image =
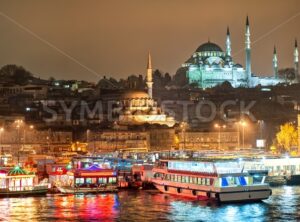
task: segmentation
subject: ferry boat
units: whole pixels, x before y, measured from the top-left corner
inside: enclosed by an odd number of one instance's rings
[[[300,158],[289,157],[287,156],[283,158],[268,158],[264,157],[259,159],[249,159],[243,160],[244,166],[244,170],[248,171],[259,170],[266,170],[268,173],[266,180],[271,186],[290,185],[300,185]]]
[[[234,162],[223,161],[221,162],[207,162],[191,161],[169,160],[161,160],[153,169],[154,176],[152,182],[157,189],[164,193],[173,194],[205,201],[212,200],[219,202],[230,202],[253,201],[258,201],[268,199],[272,192],[268,184],[264,182],[265,178],[264,174],[253,175],[243,171],[243,166],[238,161]]]
[[[73,178],[70,180],[70,184],[66,186],[59,186],[57,187],[60,192],[64,194],[88,193],[114,192],[118,192],[117,185],[118,187],[117,180],[117,174],[115,170],[111,169],[102,169],[95,165],[89,166],[91,167],[81,169],[77,169],[69,176]]]
[[[26,196],[46,195],[46,194],[48,190],[48,185],[49,184],[44,181],[38,184],[36,181],[37,181],[37,177],[34,173],[30,173],[18,166],[15,167],[7,171],[2,169],[0,171],[0,197]]]

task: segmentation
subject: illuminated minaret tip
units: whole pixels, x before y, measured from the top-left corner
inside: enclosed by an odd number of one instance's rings
[[[276,47],[274,44],[273,57],[273,62],[274,76],[276,78],[278,78],[278,61]]]
[[[152,74],[152,66],[151,55],[149,51],[148,56],[147,70],[146,83],[148,91],[148,94],[151,99],[152,97],[152,89],[153,85]]]
[[[295,79],[298,83],[300,82],[299,71],[299,55],[298,48],[297,39],[295,39],[294,52],[294,63],[295,75]]]
[[[247,14],[246,21],[245,39],[245,40],[246,62],[245,60],[246,68],[246,72],[248,84],[248,86],[251,86],[251,76],[252,78],[251,71],[251,49],[250,32],[250,28],[248,15]]]
[[[226,42],[226,54],[227,56],[231,56],[231,46],[230,33],[228,25],[227,27]]]

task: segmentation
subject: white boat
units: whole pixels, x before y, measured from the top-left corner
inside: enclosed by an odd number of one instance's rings
[[[271,186],[286,185],[284,184],[291,185],[300,185],[300,158],[289,157],[279,158],[264,158],[266,157],[259,159],[249,159],[243,160],[244,168],[245,171],[261,170],[265,170],[268,172],[267,175],[266,181],[268,181]]]
[[[157,166],[153,168],[154,177],[152,181],[157,189],[164,193],[172,194],[202,200],[214,200],[220,202],[231,202],[254,201],[258,201],[268,199],[272,192],[268,184],[265,183],[265,175],[261,174],[253,175],[243,171],[243,166],[238,162],[207,162],[191,161],[169,160],[161,160]]]

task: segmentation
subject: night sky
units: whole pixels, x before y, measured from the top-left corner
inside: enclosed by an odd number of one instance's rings
[[[227,24],[231,28],[232,52],[235,62],[244,64],[244,44],[245,16],[249,15],[251,28],[252,52],[252,71],[259,75],[272,75],[272,56],[274,44],[276,43],[280,68],[293,67],[293,53],[294,39],[298,38],[300,43],[300,0],[216,0],[212,1],[204,0],[149,0],[91,1],[59,0],[55,1],[23,0],[25,1],[3,0],[0,3],[0,65],[11,64],[21,65],[41,78],[47,78],[52,77],[66,79],[82,79],[92,81],[98,81],[104,75],[118,78],[127,76],[131,74],[145,74],[147,54],[151,50],[153,62],[153,67],[174,74],[179,66],[194,52],[197,47],[209,39],[224,48]]]

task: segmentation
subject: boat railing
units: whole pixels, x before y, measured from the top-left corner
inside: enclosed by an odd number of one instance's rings
[[[11,186],[6,188],[7,189],[10,191],[31,191],[35,189],[37,187],[46,187],[43,185],[44,186],[40,185],[40,186],[38,185],[36,186],[29,186],[15,187]]]

